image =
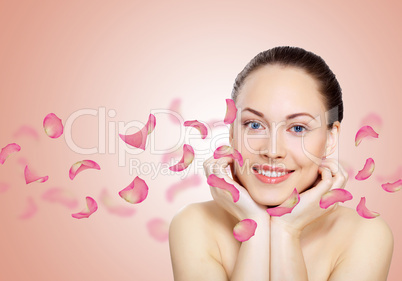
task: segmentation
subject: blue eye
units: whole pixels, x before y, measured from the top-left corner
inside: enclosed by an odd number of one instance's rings
[[[261,124],[257,122],[253,121],[248,121],[250,122],[246,122],[245,125],[249,127],[250,129],[255,130],[261,129]]]
[[[296,125],[292,127],[296,133],[304,133],[307,129],[303,126],[299,125]]]

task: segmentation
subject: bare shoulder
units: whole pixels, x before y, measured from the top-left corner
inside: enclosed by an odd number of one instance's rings
[[[371,219],[362,218],[354,209],[338,206],[335,212],[331,215],[333,220],[334,228],[333,234],[342,242],[342,251],[330,280],[345,280],[346,276],[355,280],[386,280],[393,252],[394,241],[392,232],[389,226],[381,216]]]

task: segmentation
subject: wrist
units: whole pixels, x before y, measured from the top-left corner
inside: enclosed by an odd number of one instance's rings
[[[303,230],[296,227],[297,226],[290,225],[279,218],[275,217],[271,217],[270,221],[270,225],[271,231],[273,235],[280,235],[281,237],[288,238],[299,239],[302,231]]]

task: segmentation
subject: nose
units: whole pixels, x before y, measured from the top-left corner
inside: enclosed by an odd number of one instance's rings
[[[277,158],[284,158],[286,155],[286,147],[284,142],[283,133],[280,129],[284,124],[281,124],[284,122],[281,122],[277,124],[273,123],[272,124],[267,137],[262,145],[260,153],[263,157],[268,158],[274,159]]]

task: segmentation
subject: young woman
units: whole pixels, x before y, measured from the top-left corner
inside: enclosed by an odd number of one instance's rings
[[[253,281],[296,281],[300,280],[321,281],[325,280],[336,281],[377,281],[386,280],[393,251],[393,235],[387,224],[380,218],[366,219],[359,216],[355,210],[335,204],[325,210],[319,206],[321,196],[333,188],[345,188],[348,175],[335,158],[326,158],[336,150],[343,113],[342,91],[335,76],[321,57],[300,48],[292,47],[277,47],[258,54],[239,74],[235,82],[232,97],[238,109],[238,116],[230,128],[230,145],[241,153],[245,162],[243,166],[227,157],[218,159],[210,158],[203,164],[207,176],[214,174],[232,184],[240,191],[240,198],[235,204],[229,192],[210,186],[213,200],[186,206],[172,220],[170,228],[170,248],[175,281],[220,280]],[[257,224],[255,235],[245,242],[238,242],[233,235],[233,227],[242,219],[253,219]],[[296,188],[300,195],[300,201],[290,213],[280,216],[270,216],[266,209],[281,205]]]

